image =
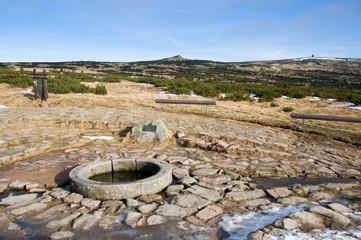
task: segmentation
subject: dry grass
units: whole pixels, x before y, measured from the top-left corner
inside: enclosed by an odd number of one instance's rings
[[[274,101],[280,106],[271,108],[270,103],[219,101],[216,106],[209,107],[209,117],[246,121],[273,127],[277,127],[326,136],[346,142],[351,142],[361,146],[361,132],[360,123],[333,122],[306,120],[304,126],[301,120],[291,119],[290,114],[282,111],[283,107],[292,107],[296,113],[361,117],[361,111],[347,108],[327,108],[331,105],[326,101],[310,101],[309,98],[301,99],[280,99]],[[109,93],[105,96],[90,94],[50,94],[48,101],[43,105],[46,107],[83,107],[96,106],[112,108],[141,108],[145,110],[149,108],[165,111],[176,112],[180,114],[204,114],[204,106],[195,106],[173,105],[163,108],[162,104],[157,104],[153,101],[157,98],[175,98],[184,99],[193,97],[187,96],[161,96],[158,89],[151,85],[123,81],[120,83],[104,83]],[[29,99],[20,93],[25,89],[11,88],[5,84],[0,84],[0,105],[5,105],[9,107],[38,107],[40,102]]]

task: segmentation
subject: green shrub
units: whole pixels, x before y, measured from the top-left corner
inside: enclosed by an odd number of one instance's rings
[[[290,112],[294,111],[294,108],[290,107],[285,107],[281,110],[284,112]]]
[[[29,87],[33,85],[32,72],[26,71],[15,71],[14,69],[2,67],[0,69],[0,83],[6,83],[10,85],[12,87],[17,87],[24,88]]]
[[[272,102],[270,105],[270,107],[277,107],[280,106],[276,103]]]
[[[95,88],[95,94],[100,95],[105,95],[107,94],[107,90],[105,86],[106,85],[100,84],[98,84]]]

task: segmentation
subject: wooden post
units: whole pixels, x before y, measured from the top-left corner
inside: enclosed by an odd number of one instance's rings
[[[36,70],[34,67],[33,72],[33,81],[34,79],[33,87],[35,101],[38,97],[37,92],[37,79]]]

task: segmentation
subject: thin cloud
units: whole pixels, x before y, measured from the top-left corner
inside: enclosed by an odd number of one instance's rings
[[[176,45],[181,46],[181,47],[184,46],[183,43],[180,42],[174,38],[163,34],[159,34],[160,36],[168,40]]]

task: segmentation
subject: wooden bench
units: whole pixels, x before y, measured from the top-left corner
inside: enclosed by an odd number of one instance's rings
[[[346,122],[361,123],[361,118],[347,117],[340,116],[322,115],[303,114],[299,114],[293,113],[289,116],[292,118],[302,119],[304,124],[304,120],[307,119],[315,120],[332,121],[339,121]]]
[[[208,111],[208,106],[211,105],[216,105],[217,102],[213,100],[188,100],[170,99],[155,99],[156,104],[157,103],[166,104],[187,104],[200,105],[204,105],[205,107],[205,112],[207,115]]]

